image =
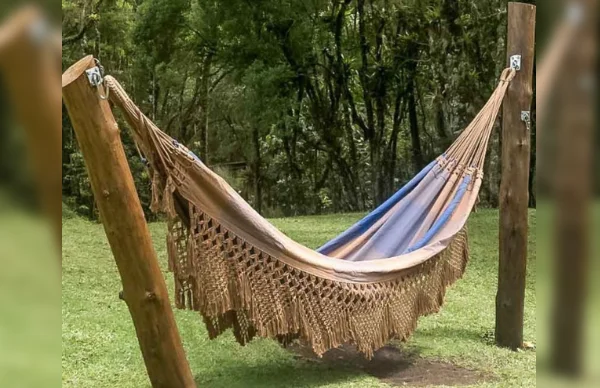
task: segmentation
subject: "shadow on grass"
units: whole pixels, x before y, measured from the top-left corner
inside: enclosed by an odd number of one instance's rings
[[[275,388],[290,387],[317,387],[339,383],[341,387],[346,382],[366,375],[360,370],[351,368],[350,365],[329,365],[313,360],[305,359],[299,356],[295,356],[295,362],[279,362],[275,360],[256,363],[241,363],[233,365],[229,362],[220,364],[205,373],[196,375],[195,380],[198,387],[208,387],[217,388],[221,387],[232,388],[271,387]]]
[[[255,387],[276,388],[293,388],[342,387],[351,385],[355,387],[379,387],[388,385],[402,387],[457,386],[470,385],[495,379],[494,377],[481,371],[469,369],[438,359],[422,358],[421,353],[423,348],[416,346],[407,348],[397,343],[393,343],[378,350],[371,360],[366,359],[353,345],[346,344],[327,352],[320,358],[313,353],[311,349],[296,344],[288,347],[286,352],[252,352],[245,355],[236,354],[226,351],[206,354],[204,361],[191,366],[196,373],[195,380],[198,387],[226,388],[251,388]]]
[[[491,342],[493,345],[493,328],[487,328],[483,327],[477,328],[455,327],[436,327],[429,329],[419,329],[418,336],[425,338],[447,338],[462,339],[480,342],[483,344],[490,345],[490,335],[491,337]]]
[[[317,357],[310,349],[297,345],[292,345],[288,349],[293,355],[293,359],[283,362],[277,359],[251,364],[221,364],[210,372],[196,377],[197,386],[234,388],[243,387],[298,387],[345,386],[352,382],[356,386],[378,386],[382,383],[401,387],[405,386],[420,387],[443,385],[448,386],[470,385],[491,379],[491,377],[479,371],[464,368],[445,361],[424,358],[420,356],[421,348],[404,349],[390,344],[377,351],[371,360],[367,360],[357,351],[355,346],[346,344],[325,353],[322,358]]]
[[[385,379],[391,376],[400,375],[411,369],[415,361],[419,359],[418,349],[405,350],[389,345],[378,350],[372,359],[368,360],[351,345],[345,345],[327,352],[321,357],[316,356],[311,349],[298,344],[294,344],[287,347],[288,354],[283,354],[279,357],[261,357],[241,358],[229,357],[225,354],[219,355],[203,372],[197,372],[195,378],[196,384],[200,387],[248,388],[253,387],[299,387],[314,388],[324,386],[345,386],[351,382],[360,386],[380,386],[376,379]]]
[[[441,385],[456,386],[472,384],[489,379],[480,372],[459,367],[448,362],[426,359],[420,356],[421,348],[414,347],[408,349],[391,345],[385,346],[377,351],[372,359],[368,360],[351,345],[345,345],[327,352],[320,359],[308,348],[293,344],[288,349],[293,358],[280,359],[276,358],[241,362],[237,363],[224,360],[205,372],[196,376],[197,386],[208,387],[244,388],[249,387],[299,387],[314,388],[324,386],[345,386],[352,383],[356,386],[379,386],[384,383],[394,386],[408,386],[419,387]]]

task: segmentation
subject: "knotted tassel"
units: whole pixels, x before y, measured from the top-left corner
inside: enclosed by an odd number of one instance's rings
[[[168,266],[168,270],[175,273],[177,278],[178,272],[178,265],[177,260],[178,262],[177,248],[171,230],[167,234],[167,244]]]
[[[161,184],[160,177],[158,173],[154,171],[152,174],[152,187],[151,189],[152,195],[150,208],[153,213],[156,213],[160,211],[160,204],[161,200],[160,198],[162,191],[160,188]]]
[[[171,219],[176,218],[177,214],[175,210],[173,195],[176,188],[173,181],[170,175],[167,179],[162,199],[162,211]]]

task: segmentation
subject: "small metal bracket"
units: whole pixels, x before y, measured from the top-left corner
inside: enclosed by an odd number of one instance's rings
[[[521,55],[512,55],[510,58],[510,68],[514,69],[517,71],[521,70]]]
[[[524,123],[525,122],[527,129],[530,130],[531,126],[531,115],[530,111],[521,111],[521,119]]]
[[[89,82],[91,86],[96,88],[98,92],[100,99],[104,100],[108,100],[109,91],[108,87],[104,86],[104,92],[102,91],[103,79],[104,72],[103,68],[96,59],[96,66],[85,71]]]
[[[86,69],[86,74],[90,83],[90,85],[94,87],[98,87],[103,81],[102,75],[99,67],[97,66],[96,66],[87,70]]]

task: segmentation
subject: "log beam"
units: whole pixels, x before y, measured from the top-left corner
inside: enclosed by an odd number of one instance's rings
[[[593,219],[594,215],[593,184],[594,137],[596,108],[594,79],[596,72],[597,39],[596,35],[598,6],[595,0],[584,0],[573,4],[580,9],[581,17],[565,52],[568,61],[554,89],[561,91],[557,94],[552,113],[555,126],[556,142],[553,193],[555,214],[553,236],[552,303],[550,333],[550,366],[555,373],[569,378],[582,377],[586,370],[586,347],[594,346],[586,332],[588,309],[592,306],[588,295],[593,277]]]
[[[496,300],[496,317],[495,338],[497,345],[514,349],[522,348],[528,238],[528,189],[530,154],[530,125],[522,119],[522,112],[530,112],[532,97],[532,78],[534,62],[535,22],[536,9],[534,5],[510,2],[508,7],[507,60],[510,66],[510,58],[514,55],[521,55],[520,67],[510,85],[504,100],[502,119],[502,172],[500,192],[499,266],[498,285]]]
[[[149,377],[153,387],[196,387],[186,358],[171,307],[165,282],[161,272],[141,205],[135,189],[134,182],[121,141],[119,130],[107,101],[100,98],[97,90],[91,86],[85,71],[95,66],[93,57],[88,56],[74,65],[63,74],[62,81],[63,98],[85,161],[97,205],[123,284],[123,297],[131,314]]]
[[[42,11],[33,5],[19,9],[0,26],[0,76],[8,94],[9,100],[17,119],[24,131],[28,157],[36,186],[39,202],[46,216],[50,220],[57,243],[61,244],[62,220],[62,122],[61,96],[59,85],[61,47],[56,44],[56,31],[50,27]]]

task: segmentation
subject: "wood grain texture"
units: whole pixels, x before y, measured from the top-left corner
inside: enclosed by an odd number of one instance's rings
[[[521,67],[509,87],[504,101],[502,118],[502,171],[500,195],[499,265],[498,288],[496,299],[496,317],[495,338],[498,345],[514,349],[521,348],[523,341],[523,324],[528,233],[528,189],[530,154],[530,130],[521,119],[521,111],[530,111],[532,99],[532,78],[534,62],[535,22],[536,9],[534,5],[519,3],[508,3],[507,64],[511,55],[521,54],[522,58]]]
[[[107,102],[100,99],[95,88],[91,87],[84,72],[88,68],[93,67],[93,58],[87,56],[68,70],[63,78],[63,97],[85,160],[93,191],[108,240],[110,244],[123,284],[123,297],[130,311],[148,373],[153,387],[194,387],[195,383],[188,365],[169,300],[167,289],[152,243],[141,205],[134,186],[134,181],[128,165],[120,137],[119,129]]]

